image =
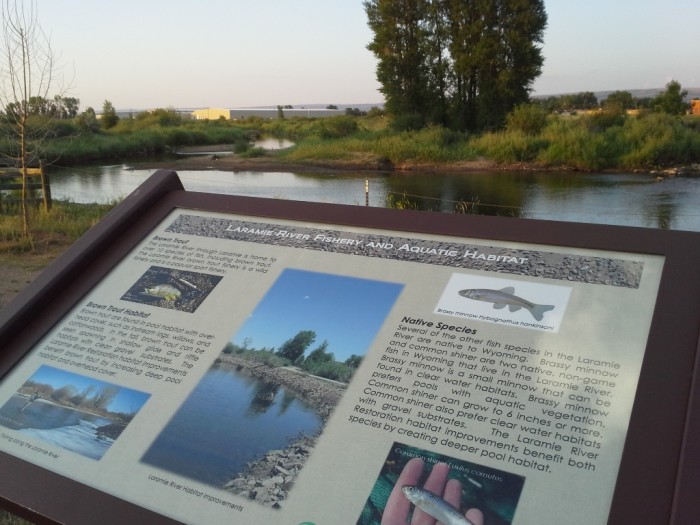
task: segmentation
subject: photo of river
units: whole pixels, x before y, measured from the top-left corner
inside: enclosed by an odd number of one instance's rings
[[[0,425],[19,432],[23,435],[39,439],[45,443],[97,460],[101,459],[149,398],[150,394],[130,389],[49,366],[43,364],[0,409]]]
[[[210,485],[220,487],[244,469],[246,465],[268,451],[286,447],[299,434],[314,435],[321,429],[322,420],[310,406],[282,387],[270,384],[227,366],[214,366],[208,372],[152,445],[143,458],[144,462]]]
[[[31,403],[31,408],[21,411],[28,401],[27,397],[15,395],[0,409],[0,424],[9,428],[16,428],[23,434],[38,438],[43,441],[94,459],[100,459],[114,442],[110,437],[98,435],[98,428],[110,424],[111,420],[82,412],[54,405],[48,402],[40,400]]]

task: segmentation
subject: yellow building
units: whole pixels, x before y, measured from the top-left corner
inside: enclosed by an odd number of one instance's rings
[[[231,119],[231,110],[222,108],[203,108],[205,109],[196,110],[192,112],[192,117],[197,120],[217,120],[222,117],[227,120]]]
[[[696,115],[700,115],[700,99],[693,99],[695,100],[691,100],[691,114]]]

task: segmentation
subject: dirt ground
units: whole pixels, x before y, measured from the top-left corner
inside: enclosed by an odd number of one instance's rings
[[[5,306],[45,268],[68,247],[68,243],[57,243],[48,248],[37,247],[36,253],[18,255],[12,254],[0,254],[0,309]]]

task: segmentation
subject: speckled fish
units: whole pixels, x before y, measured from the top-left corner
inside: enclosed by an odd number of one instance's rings
[[[143,294],[155,298],[159,298],[163,299],[167,301],[174,301],[180,298],[181,294],[180,290],[171,285],[167,284],[160,284],[150,288],[145,288]]]
[[[514,312],[522,308],[526,308],[537,321],[541,321],[545,312],[555,309],[554,305],[544,305],[536,304],[514,295],[515,289],[512,287],[507,287],[500,290],[482,289],[467,289],[459,291],[459,295],[469,299],[494,303],[493,309],[500,309],[508,306],[510,311]]]
[[[471,521],[466,518],[459,510],[444,500],[428,490],[422,489],[416,486],[404,485],[402,490],[406,498],[417,507],[432,517],[436,519],[444,525],[474,525]]]

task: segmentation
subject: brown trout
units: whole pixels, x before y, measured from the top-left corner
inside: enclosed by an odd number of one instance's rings
[[[181,294],[180,290],[169,284],[160,284],[150,288],[145,288],[142,294],[150,297],[163,299],[166,301],[174,301],[180,298]]]

